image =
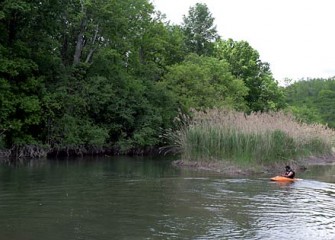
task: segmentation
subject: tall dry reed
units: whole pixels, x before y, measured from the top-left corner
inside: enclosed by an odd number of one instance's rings
[[[179,125],[177,129],[166,134],[173,143],[173,148],[180,151],[183,159],[196,161],[225,160],[231,160],[243,163],[249,162],[254,163],[256,162],[261,163],[292,159],[305,156],[330,154],[334,143],[335,135],[334,131],[322,125],[316,124],[310,125],[296,121],[293,116],[281,112],[265,113],[253,113],[249,115],[239,112],[221,109],[213,109],[205,111],[192,111],[192,119],[182,114],[176,119]]]

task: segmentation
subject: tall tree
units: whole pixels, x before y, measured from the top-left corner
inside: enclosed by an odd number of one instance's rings
[[[101,0],[94,1],[90,0],[71,0],[64,3],[63,11],[57,20],[62,24],[61,33],[58,38],[62,43],[61,51],[63,58],[64,65],[76,65],[80,63],[92,63],[94,55],[98,50],[108,48],[118,49],[125,59],[130,50],[132,43],[141,35],[151,18],[153,11],[153,5],[146,0],[131,1],[129,0],[120,1],[120,0],[115,1]]]
[[[180,38],[174,39],[177,44],[173,45],[169,42],[171,35],[169,30],[158,20],[152,19],[152,6],[147,0],[135,1],[126,0],[112,1],[101,0],[93,6],[90,1],[76,1],[78,8],[74,7],[66,9],[65,15],[69,20],[64,22],[67,29],[63,30],[63,39],[72,39],[72,42],[64,41],[67,51],[63,63],[71,67],[70,74],[59,82],[57,89],[47,105],[51,112],[51,116],[55,115],[54,124],[50,124],[50,140],[56,145],[64,146],[68,144],[87,145],[87,136],[92,136],[88,126],[101,134],[95,134],[98,144],[103,139],[107,140],[109,144],[125,152],[137,148],[141,148],[155,145],[159,143],[158,133],[161,127],[166,126],[173,117],[174,111],[174,100],[151,80],[158,79],[170,58],[169,53],[175,51],[181,43]],[[93,42],[91,36],[95,36],[94,28],[98,24],[99,28],[94,53],[87,62]],[[100,132],[103,128],[108,133],[107,137]],[[57,104],[61,98],[67,99],[61,104]],[[72,62],[72,53],[76,60]],[[74,24],[67,24],[70,20]],[[178,32],[172,35],[178,36]],[[66,132],[66,137],[62,134]],[[83,23],[86,27],[82,28]]]
[[[219,38],[214,21],[215,20],[209,10],[206,4],[198,3],[195,6],[190,8],[187,16],[183,16],[183,21],[182,28],[184,32],[186,45],[188,48],[189,52],[197,53],[199,55],[205,55],[209,56],[212,55],[213,49],[213,42]]]
[[[152,19],[148,19],[147,24],[143,26],[142,31],[137,33],[137,37],[132,47],[132,50],[128,52],[128,56],[127,69],[134,74],[147,80],[158,80],[166,71],[166,67],[168,66],[182,61],[185,55],[186,51],[183,34],[179,26],[171,25],[169,23],[165,23],[163,19],[159,16]]]
[[[235,41],[231,39],[226,40],[221,40],[217,42],[215,52],[216,57],[220,59],[225,59],[230,65],[230,70],[235,77],[242,79],[249,90],[245,98],[250,111],[259,111],[276,110],[284,107],[284,96],[282,91],[277,82],[273,77],[268,63],[261,61],[258,52],[250,46],[248,42],[244,41]]]

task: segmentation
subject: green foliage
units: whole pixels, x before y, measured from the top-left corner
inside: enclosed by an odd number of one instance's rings
[[[315,107],[307,107],[306,105],[303,105],[299,106],[289,106],[288,105],[287,110],[293,113],[296,118],[307,123],[322,123],[322,119],[318,112],[318,109]]]
[[[79,146],[100,147],[104,146],[106,139],[108,135],[105,129],[94,125],[90,122],[84,119],[80,119],[76,116],[76,117],[66,114],[60,119],[54,123],[53,127],[53,131],[52,146],[59,149],[68,148],[75,148]]]
[[[219,36],[217,33],[216,26],[214,26],[214,19],[211,14],[206,4],[198,3],[195,6],[190,8],[187,16],[184,16],[183,20],[183,24],[182,28],[185,34],[185,42],[189,52],[195,53],[199,55],[204,55],[211,56],[213,52],[214,46],[213,42],[219,38]]]
[[[111,100],[105,110],[101,115],[105,120],[103,121],[110,131],[110,142],[115,142],[115,145],[123,151],[134,149],[139,149],[157,145],[159,142],[158,134],[161,127],[168,126],[175,115],[176,107],[174,104],[174,100],[165,93],[156,84],[143,82],[137,79],[124,79],[125,82],[122,82],[115,86],[117,97],[110,99]]]
[[[4,79],[0,79],[0,126],[0,130],[1,132],[5,130],[10,126],[10,122],[8,120],[9,116],[15,111],[14,101],[14,97],[12,92],[11,91],[9,82]]]
[[[42,113],[41,112],[41,102],[40,95],[44,90],[42,78],[36,78],[32,76],[35,69],[35,64],[30,64],[30,61],[23,60],[14,58],[14,60],[7,61],[3,58],[4,63],[0,65],[6,66],[0,69],[0,73],[5,78],[0,78],[1,87],[0,88],[0,100],[1,98],[0,109],[1,113],[0,120],[1,118],[0,128],[5,130],[6,140],[8,146],[16,144],[36,142],[34,139],[40,134],[36,130],[41,122]],[[10,64],[11,68],[7,68]],[[10,80],[6,80],[7,77]]]
[[[319,123],[326,124],[330,127],[335,128],[335,114],[333,106],[335,106],[335,83],[334,79],[309,79],[311,80],[299,81],[288,86],[285,89],[286,100],[290,110],[300,119],[305,122],[313,123]]]
[[[165,76],[164,81],[160,84],[164,85],[174,93],[182,108],[186,109],[195,108],[211,108],[224,106],[239,109],[244,109],[245,103],[243,98],[247,93],[247,89],[242,81],[236,78],[230,73],[228,65],[226,61],[210,57],[199,56],[191,53],[182,63],[174,65],[169,68],[169,72]]]
[[[335,106],[335,91],[330,89],[324,89],[320,91],[318,95],[318,100],[317,105],[322,117],[323,121],[329,125],[330,127],[335,128],[335,109],[331,106]]]
[[[131,54],[130,56],[129,63],[133,70],[135,75],[145,77],[146,79],[156,81],[160,79],[162,75],[167,71],[167,66],[177,63],[182,61],[185,56],[186,50],[183,33],[182,33],[180,28],[176,26],[165,25],[161,20],[156,21],[152,21],[146,32],[143,32],[142,38],[140,42],[135,44],[137,55]]]
[[[249,111],[270,111],[282,109],[284,106],[284,96],[282,90],[272,76],[269,65],[268,63],[263,63],[260,59],[259,53],[249,45],[249,43],[245,41],[234,41],[231,39],[218,41],[216,44],[215,53],[217,58],[226,60],[229,64],[231,73],[237,78],[242,79],[249,90],[247,95],[245,96],[245,100],[247,103]]]

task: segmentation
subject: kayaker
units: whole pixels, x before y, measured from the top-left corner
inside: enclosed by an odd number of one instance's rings
[[[284,175],[283,176],[288,178],[292,178],[292,180],[295,176],[295,173],[291,167],[290,166],[286,166],[285,169],[286,171]]]

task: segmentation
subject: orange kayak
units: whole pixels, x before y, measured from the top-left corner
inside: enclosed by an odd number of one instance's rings
[[[292,178],[294,179],[290,178],[281,176],[277,176],[272,178],[271,177],[271,181],[275,181],[288,182],[293,182],[301,179],[296,178]]]

